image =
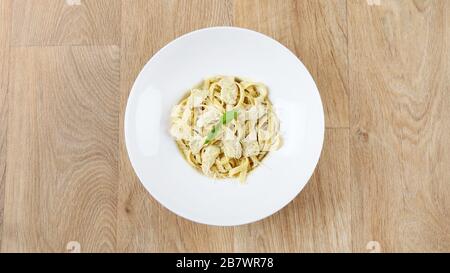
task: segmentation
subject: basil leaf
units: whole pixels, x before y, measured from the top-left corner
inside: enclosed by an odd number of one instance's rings
[[[230,123],[233,119],[237,118],[237,111],[235,110],[230,110],[232,111],[227,111],[222,117],[222,124],[226,125],[226,124]]]
[[[217,136],[220,131],[221,127],[221,123],[219,123],[215,125],[208,134],[208,135],[204,143],[204,144],[208,144],[210,142]]]
[[[214,126],[208,134],[204,144],[208,144],[209,143],[217,136],[221,129],[221,126],[230,123],[233,119],[237,118],[237,114],[238,114],[236,110],[230,110],[232,111],[227,111],[222,117],[220,122]]]

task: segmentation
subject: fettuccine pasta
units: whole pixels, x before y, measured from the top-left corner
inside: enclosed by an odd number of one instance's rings
[[[279,122],[268,96],[268,90],[265,85],[236,77],[224,76],[215,76],[207,79],[197,86],[191,89],[185,97],[172,109],[170,133],[175,139],[178,147],[189,164],[207,176],[215,178],[237,178],[241,181],[245,181],[248,173],[258,166],[270,151],[278,150],[281,145],[281,138],[279,134]]]

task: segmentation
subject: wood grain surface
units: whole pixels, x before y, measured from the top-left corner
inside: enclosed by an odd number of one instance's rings
[[[11,1],[0,1],[0,247],[2,242],[3,219],[4,203],[4,191],[6,175],[6,154],[7,136],[8,110],[7,90],[9,71],[9,45],[11,25]]]
[[[450,1],[444,0],[335,0],[153,0],[0,0],[0,251],[5,252],[59,252],[74,251],[73,242],[78,242],[82,252],[171,252],[175,251],[254,252],[391,252],[450,251],[450,96]],[[301,59],[316,81],[323,101],[327,128],[322,156],[313,177],[294,201],[273,216],[249,225],[222,228],[196,224],[173,214],[156,202],[141,185],[128,160],[123,137],[123,117],[130,89],[141,68],[156,51],[179,35],[204,27],[224,25],[246,27],[270,35],[285,45]]]
[[[9,88],[9,118],[7,138],[7,170],[5,190],[2,251],[23,251],[30,252],[63,250],[69,241],[79,241],[85,251],[114,251],[115,244],[118,168],[118,144],[119,48],[116,46],[76,47],[23,47],[13,48],[11,54],[11,72]]]
[[[375,8],[360,2],[348,1],[349,52],[350,96],[351,167],[354,207],[361,208],[353,216],[355,250],[359,250],[369,240],[377,240],[387,251],[450,251],[450,146],[450,96],[450,56],[449,52],[450,18],[450,1],[383,1],[383,5]]]
[[[120,41],[121,4],[120,0],[61,0],[57,1],[53,0],[39,0],[35,1],[23,0],[14,0],[12,10],[13,14],[12,19],[12,31],[11,44],[28,46],[31,45],[41,46],[56,45],[118,45]]]

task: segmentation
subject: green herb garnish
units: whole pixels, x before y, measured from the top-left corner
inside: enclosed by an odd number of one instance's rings
[[[229,123],[234,119],[237,118],[237,111],[235,110],[230,110],[232,111],[228,111],[223,115],[221,121],[222,119],[222,124],[225,125]]]
[[[238,114],[236,110],[230,110],[232,111],[227,111],[227,112],[223,114],[222,119],[221,117],[220,122],[213,126],[213,127],[210,132],[209,132],[205,141],[204,144],[207,144],[211,142],[218,134],[219,133],[222,126],[222,125],[226,125],[230,123],[233,119],[237,118],[237,114]]]

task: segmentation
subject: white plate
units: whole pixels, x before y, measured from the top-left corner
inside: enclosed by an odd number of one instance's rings
[[[128,101],[125,116],[125,139],[129,157],[136,173],[149,193],[164,206],[178,215],[199,223],[224,226],[238,225],[252,222],[266,217],[278,211],[291,201],[303,188],[311,176],[320,156],[324,135],[324,119],[323,108],[317,88],[311,76],[305,67],[292,52],[276,41],[260,33],[245,29],[230,27],[214,27],[191,32],[172,41],[153,56],[144,67],[138,76],[132,88]],[[206,77],[215,75],[228,75],[239,76],[262,82],[268,86],[269,94],[281,123],[281,133],[284,143],[280,150],[270,153],[263,161],[264,165],[260,166],[250,173],[244,185],[235,180],[213,180],[197,172],[185,161],[168,132],[170,110],[190,88]]]

